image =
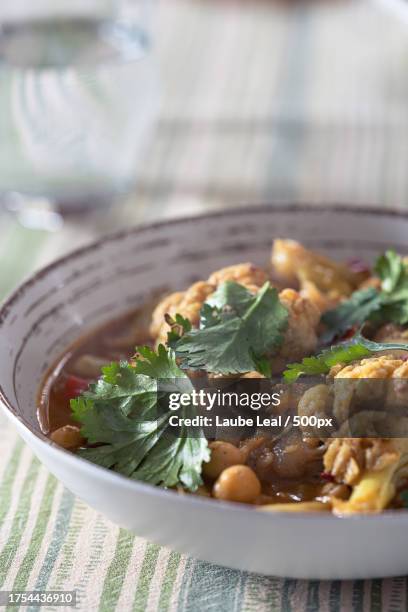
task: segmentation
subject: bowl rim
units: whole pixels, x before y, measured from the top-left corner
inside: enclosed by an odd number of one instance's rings
[[[60,447],[43,434],[32,429],[22,418],[11,400],[7,396],[0,381],[0,404],[8,418],[32,437],[58,456],[73,467],[95,475],[109,483],[125,486],[136,493],[145,494],[165,500],[171,495],[175,501],[193,508],[197,505],[212,511],[243,513],[253,517],[256,509],[258,520],[285,519],[293,520],[300,519],[306,520],[345,521],[377,521],[387,519],[407,523],[408,513],[403,510],[391,510],[369,514],[335,515],[331,513],[315,512],[261,511],[256,507],[241,503],[209,500],[204,497],[187,494],[181,495],[177,492],[132,479],[92,463]],[[372,206],[354,206],[350,204],[335,204],[331,205],[302,203],[296,204],[277,203],[234,207],[193,215],[175,217],[138,225],[108,233],[85,245],[69,252],[31,274],[16,287],[0,304],[0,330],[13,306],[31,286],[65,263],[74,260],[102,247],[108,242],[115,242],[131,235],[137,235],[153,229],[176,224],[189,224],[199,220],[218,218],[234,215],[289,213],[310,213],[317,212],[345,214],[355,214],[364,216],[397,217],[408,219],[408,210],[401,207],[397,208],[383,209]]]

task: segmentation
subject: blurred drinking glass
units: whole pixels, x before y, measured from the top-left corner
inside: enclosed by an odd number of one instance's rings
[[[119,196],[130,191],[134,185],[137,159],[153,121],[157,105],[157,80],[150,48],[150,22],[153,8],[151,0],[0,0],[0,206],[19,209],[45,202],[64,214],[106,207]]]

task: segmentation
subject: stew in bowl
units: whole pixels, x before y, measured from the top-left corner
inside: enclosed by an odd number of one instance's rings
[[[161,545],[200,559],[249,571],[302,578],[358,578],[404,574],[408,569],[405,499],[405,423],[400,400],[404,395],[405,323],[392,320],[403,302],[404,257],[408,252],[408,218],[405,213],[343,207],[265,206],[223,211],[199,217],[166,221],[112,234],[57,261],[30,277],[0,306],[0,406],[45,466],[69,489],[115,523]],[[301,423],[237,427],[185,425],[191,436],[179,436],[182,427],[166,425],[167,413],[180,417],[202,416],[201,406],[170,408],[168,389],[185,393],[237,391],[255,398],[268,393],[271,401],[259,410],[233,406],[204,413],[233,420],[251,415],[266,422],[288,415]],[[203,357],[201,310],[207,326]],[[288,255],[302,254],[293,267],[288,264]],[[163,395],[159,413],[150,402]],[[327,260],[330,276],[317,273]],[[380,256],[390,251],[380,269],[375,265]],[[321,420],[333,420],[333,427],[318,427]],[[309,256],[318,264],[308,267]],[[129,382],[122,398],[119,390]]]
[[[39,417],[42,430],[57,444],[97,464],[134,479],[186,493],[226,501],[246,503],[271,511],[330,511],[339,514],[382,511],[387,508],[403,509],[408,501],[408,260],[390,248],[379,254],[372,266],[356,256],[340,262],[286,237],[274,239],[270,258],[261,266],[246,262],[223,267],[184,289],[147,302],[137,310],[117,318],[71,345],[48,372],[40,394]],[[243,428],[236,427],[232,435],[195,435],[187,425],[175,436],[167,435],[173,412],[168,408],[159,416],[155,411],[160,391],[158,381],[169,378],[185,381],[188,397],[198,379],[199,384],[241,380],[268,379],[274,377],[280,418],[288,422],[288,414],[298,426],[275,432],[255,428],[248,437]],[[293,386],[307,374],[319,377],[312,384],[293,393]],[[310,425],[335,420],[338,427],[333,433]],[[184,411],[189,423],[197,412],[193,403],[186,402]],[[350,423],[365,418],[359,437],[350,428]],[[381,427],[373,431],[373,421],[381,420]]]

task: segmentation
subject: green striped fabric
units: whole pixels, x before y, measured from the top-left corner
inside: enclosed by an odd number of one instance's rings
[[[408,92],[406,74],[408,63],[408,27],[369,3],[336,3],[331,11],[325,2],[306,11],[305,5],[287,12],[266,2],[227,3],[170,1],[161,5],[156,27],[159,60],[164,78],[162,108],[157,129],[138,171],[139,181],[137,193],[115,209],[114,217],[67,224],[57,234],[23,228],[15,219],[0,212],[0,297],[4,296],[18,281],[32,270],[113,227],[181,214],[196,213],[225,206],[265,201],[352,202],[382,206],[404,206],[408,201]],[[250,574],[217,567],[153,545],[118,528],[65,490],[38,462],[9,425],[0,416],[0,589],[76,589],[81,611],[237,611],[392,610],[407,609],[407,578],[368,581],[326,582],[287,580]]]
[[[37,461],[7,425],[0,439],[0,451],[3,458],[0,491],[0,589],[22,589],[77,590],[80,610],[122,611],[167,610],[189,611],[208,610],[231,612],[246,611],[304,610],[309,612],[320,610],[402,610],[407,586],[406,578],[369,581],[323,582],[278,579],[223,568],[185,557],[147,542],[115,526],[66,491]]]

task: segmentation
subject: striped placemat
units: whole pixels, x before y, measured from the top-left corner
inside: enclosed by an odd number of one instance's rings
[[[227,569],[189,558],[150,543],[117,527],[76,498],[51,476],[3,420],[0,447],[2,462],[0,486],[0,590],[77,590],[78,609],[85,611],[110,611],[178,610],[193,612],[208,610],[231,612],[241,611],[316,610],[406,610],[407,578],[367,581],[323,582],[281,579]],[[62,609],[46,606],[46,610]]]
[[[69,223],[60,231],[53,233],[23,228],[11,217],[0,214],[0,297],[4,295],[32,270],[114,226],[240,204],[265,201],[349,202],[382,206],[405,206],[408,200],[408,79],[408,39],[406,26],[369,2],[321,3],[319,8],[306,9],[303,3],[289,12],[265,2],[222,3],[209,0],[190,2],[170,0],[160,8],[157,26],[157,44],[163,79],[162,109],[155,135],[138,170],[139,184],[136,194],[115,209],[115,216],[79,224]],[[0,589],[76,589],[81,611],[173,610],[190,611],[346,610],[406,610],[408,603],[406,578],[368,581],[326,582],[284,580],[225,569],[176,554],[119,529],[67,492],[38,462],[8,424],[0,422]]]

